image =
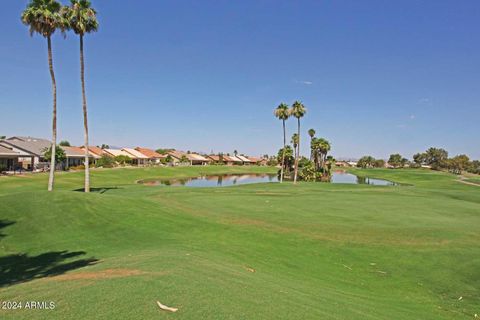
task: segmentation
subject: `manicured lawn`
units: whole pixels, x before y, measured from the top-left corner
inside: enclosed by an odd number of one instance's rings
[[[480,177],[470,177],[466,179],[465,180],[465,181],[473,183],[480,185]]]
[[[72,191],[82,187],[82,173],[58,174],[56,192],[45,192],[47,176],[0,178],[0,301],[55,301],[56,308],[50,311],[28,310],[0,310],[1,319],[409,319],[472,319],[480,313],[480,188],[456,182],[457,176],[424,170],[352,170],[358,174],[392,180],[405,185],[393,187],[307,183],[262,184],[220,188],[149,187],[136,184],[137,179],[160,177],[194,176],[200,173],[247,171],[266,172],[269,168],[200,168],[99,170],[92,173],[92,184],[101,191],[88,194]],[[176,314],[162,311],[154,304],[158,300],[166,305],[180,308]]]

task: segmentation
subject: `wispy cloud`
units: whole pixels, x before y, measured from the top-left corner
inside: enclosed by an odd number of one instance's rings
[[[416,119],[416,116],[413,114],[411,114],[409,118],[412,120]]]
[[[313,83],[312,81],[302,80],[296,80],[295,78],[294,82],[299,84],[308,85],[312,85]]]

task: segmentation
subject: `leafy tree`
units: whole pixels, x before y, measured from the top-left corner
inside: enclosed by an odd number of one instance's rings
[[[374,162],[374,167],[377,168],[381,168],[385,167],[385,160],[381,159],[376,159]]]
[[[433,148],[433,147],[428,149],[425,153],[425,158],[424,163],[431,166],[433,170],[434,169],[437,170],[445,167],[448,157],[448,153],[446,150],[439,148]]]
[[[6,139],[6,136],[0,136],[0,140]]]
[[[160,160],[162,164],[169,164],[173,162],[173,158],[169,155],[168,156]]]
[[[298,141],[296,151],[295,159],[294,178],[294,182],[295,184],[297,180],[298,170],[298,162],[300,154],[300,138],[301,140],[300,131],[301,131],[300,124],[300,119],[306,115],[307,111],[307,110],[304,105],[300,102],[299,101],[295,101],[292,105],[291,110],[290,108],[290,113],[293,117],[297,118],[297,129]]]
[[[132,163],[132,159],[129,157],[125,155],[119,155],[115,157],[114,158],[114,159],[117,163],[121,165],[130,164]]]
[[[302,158],[301,156],[298,162],[299,168],[301,168],[310,163],[311,161],[307,158],[302,156]]]
[[[393,167],[396,168],[402,167],[403,159],[403,158],[400,154],[396,153],[398,154],[391,154],[388,161],[388,164]]]
[[[305,181],[316,181],[320,179],[321,177],[321,173],[315,169],[315,164],[311,161],[307,159],[306,160],[302,166],[302,169],[299,174],[300,178]]]
[[[374,157],[370,156],[365,156],[361,158],[360,158],[358,162],[357,163],[357,167],[364,168],[372,168],[375,164],[376,159]]]
[[[107,144],[102,144],[100,148],[103,149],[110,149],[110,146]]]
[[[188,158],[184,155],[183,154],[180,160],[181,163],[188,163],[190,162]]]
[[[52,85],[53,104],[52,121],[52,144],[53,154],[56,155],[57,125],[57,91],[55,75],[53,65],[53,61],[51,37],[57,29],[65,30],[66,25],[65,21],[60,12],[61,10],[61,4],[54,0],[31,0],[27,7],[23,12],[21,16],[22,22],[29,27],[31,36],[32,34],[37,33],[47,39],[48,53],[48,61]],[[55,161],[55,155],[51,160],[50,172],[48,184],[48,191],[53,191],[54,183]]]
[[[480,161],[476,160],[475,160],[471,162],[467,170],[468,172],[476,174],[480,174]]]
[[[414,155],[413,156],[413,162],[419,166],[420,166],[425,163],[426,159],[426,153],[418,153]]]
[[[464,155],[458,155],[452,158],[447,160],[447,167],[449,171],[455,174],[460,174],[470,166],[470,161],[469,157],[463,154]]]
[[[59,144],[60,146],[64,146],[69,147],[72,145],[68,142],[70,141],[64,140],[62,140]]]
[[[164,155],[168,153],[168,152],[175,151],[175,149],[160,148],[156,150],[154,150],[158,153],[162,155]]]
[[[71,6],[62,8],[61,12],[66,22],[67,29],[73,30],[73,32],[79,36],[80,62],[80,73],[82,93],[83,109],[85,162],[85,171],[84,192],[90,192],[89,156],[89,139],[88,120],[87,105],[85,85],[85,74],[84,51],[84,35],[89,33],[96,32],[99,26],[96,15],[96,11],[91,6],[91,2],[87,0],[71,0]]]
[[[54,147],[55,156],[54,158],[60,162],[64,162],[62,161],[66,160],[66,155],[63,149],[59,146],[58,145],[55,149]],[[54,162],[52,162],[52,156],[51,158],[52,152],[52,147],[43,150],[44,154],[43,155],[45,160],[46,160],[52,164],[49,165],[54,165]]]
[[[101,158],[97,160],[96,165],[96,167],[111,168],[115,166],[115,162],[113,158],[109,156],[103,154]]]
[[[279,163],[278,159],[276,158],[278,157],[272,156],[267,159],[267,163],[265,163],[269,166],[277,166]]]
[[[275,109],[274,114],[278,119],[282,120],[283,130],[283,149],[285,152],[286,148],[286,130],[285,123],[288,118],[289,118],[290,114],[289,109],[287,104],[283,103],[282,103]],[[283,181],[284,174],[285,160],[285,155],[283,155],[281,161],[279,161],[281,164],[280,183],[284,182]]]

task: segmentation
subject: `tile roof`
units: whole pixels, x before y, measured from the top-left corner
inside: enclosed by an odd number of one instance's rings
[[[239,160],[241,159],[234,157],[236,156],[228,156],[224,155],[224,157],[223,155],[224,161],[233,162],[237,162],[235,163],[242,162],[242,160]]]
[[[220,161],[220,156],[218,155],[208,155],[207,157],[214,161]]]
[[[95,154],[100,157],[104,155],[104,153],[103,149],[100,148],[95,146],[89,146],[89,151],[91,154]],[[84,148],[86,147],[81,147]]]
[[[249,159],[241,155],[239,155],[235,156],[244,162],[251,162]]]
[[[198,154],[195,154],[191,153],[186,155],[189,160],[194,161],[209,161],[209,160],[202,156]]]
[[[168,156],[160,154],[153,150],[146,148],[137,147],[135,149],[146,156],[151,159],[165,158]]]
[[[126,156],[130,158],[132,158],[132,155],[122,150],[118,149],[105,149],[103,150],[114,157],[119,156]]]
[[[64,151],[66,156],[72,158],[72,157],[79,158],[85,157],[85,149],[79,148],[81,147],[69,146],[61,146],[61,147]],[[91,158],[95,158],[97,159],[101,157],[95,154],[96,153],[89,152],[89,157]]]
[[[148,159],[148,157],[142,153],[134,149],[130,148],[123,148],[122,151],[126,152],[131,155],[132,158],[137,159]]]
[[[249,155],[248,159],[252,162],[256,163],[261,162],[265,160],[266,162],[266,159],[262,158],[254,157],[250,157]]]

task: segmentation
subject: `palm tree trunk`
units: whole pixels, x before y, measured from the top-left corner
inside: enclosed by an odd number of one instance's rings
[[[84,132],[85,161],[84,163],[85,169],[85,182],[84,191],[88,193],[90,190],[90,185],[89,162],[89,142],[88,123],[87,102],[86,98],[85,85],[84,68],[85,70],[84,63],[83,35],[80,35],[80,55],[81,77],[82,90],[83,108]]]
[[[286,133],[285,124],[285,120],[281,120],[283,121],[283,148],[282,159],[281,168],[280,183],[284,182],[283,181],[284,171],[285,164],[286,140]]]
[[[295,157],[295,161],[294,178],[294,184],[296,184],[297,180],[298,171],[298,167],[300,148],[300,118],[297,118],[298,122],[298,138],[297,149]]]
[[[53,66],[52,48],[51,41],[51,37],[49,36],[47,37],[48,45],[48,57],[49,67],[51,78],[52,83],[53,105],[52,130],[52,145],[51,150],[50,171],[48,185],[48,191],[53,191],[54,183],[55,165],[56,151],[57,129],[57,94],[56,81]]]

